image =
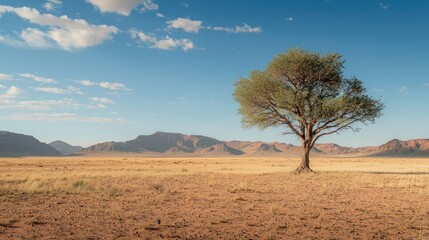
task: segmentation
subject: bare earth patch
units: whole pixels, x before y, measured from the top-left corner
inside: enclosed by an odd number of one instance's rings
[[[296,175],[291,173],[299,163],[299,159],[259,158],[215,158],[211,159],[193,158],[126,158],[40,158],[0,159],[0,239],[158,239],[162,238],[183,239],[429,239],[429,159],[321,158],[313,159],[315,174]]]

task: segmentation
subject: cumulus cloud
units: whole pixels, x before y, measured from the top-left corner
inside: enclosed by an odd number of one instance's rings
[[[170,29],[174,28],[175,29],[181,29],[186,32],[190,32],[197,33],[202,29],[212,30],[217,31],[222,31],[232,33],[258,33],[263,32],[262,27],[258,26],[256,27],[252,27],[249,25],[245,23],[241,26],[230,27],[226,27],[214,26],[216,27],[208,26],[203,26],[203,22],[201,21],[196,20],[192,20],[188,18],[178,18],[174,20],[167,21],[168,28]],[[292,16],[291,18],[291,22],[293,20]]]
[[[78,80],[80,81],[75,81],[78,83],[84,86],[93,86],[97,85],[97,83],[87,80]]]
[[[143,6],[141,9],[143,11],[155,11],[159,9],[159,8],[158,4],[156,4],[151,0],[143,0],[141,1]]]
[[[49,87],[40,87],[34,88],[35,91],[46,92],[46,93],[59,94],[67,94],[74,93],[78,94],[83,95],[83,92],[78,88],[76,88],[72,86],[68,86],[66,89],[61,88]]]
[[[80,80],[75,82],[84,86],[97,86],[108,89],[113,90],[125,90],[129,91],[132,89],[127,88],[125,84],[112,82],[102,82],[98,83],[87,80]]]
[[[0,5],[0,14],[9,13],[13,13],[33,24],[48,28],[44,30],[29,27],[23,30],[19,35],[19,39],[16,39],[9,36],[0,36],[0,42],[6,43],[13,46],[26,46],[36,48],[60,48],[69,51],[76,49],[89,47],[97,45],[107,40],[112,39],[113,35],[119,32],[117,27],[105,25],[93,25],[82,19],[72,19],[65,15],[58,17],[51,14],[41,14],[37,9],[26,7],[15,8],[15,7]]]
[[[289,17],[285,19],[290,22],[295,20],[294,19],[292,16]]]
[[[47,10],[48,11],[53,11],[61,7],[62,3],[62,1],[60,0],[49,0],[43,4],[43,8]]]
[[[127,89],[125,85],[121,83],[104,82],[103,82],[99,83],[99,85],[100,87],[112,90],[125,90]]]
[[[104,104],[112,104],[116,102],[110,99],[106,98],[92,97],[91,100]]]
[[[173,50],[178,48],[182,48],[185,51],[187,51],[194,48],[195,47],[192,41],[188,39],[174,39],[168,36],[164,37],[166,38],[158,39],[157,37],[151,36],[143,32],[132,29],[131,31],[130,29],[130,34],[133,39],[137,39],[139,42],[147,44],[149,48],[154,48],[164,50]]]
[[[386,10],[388,10],[390,6],[390,5],[385,4],[381,2],[379,5],[380,5],[381,9]]]
[[[57,122],[61,121],[76,122],[100,123],[120,123],[118,124],[129,123],[123,118],[109,118],[89,116],[83,116],[73,113],[66,112],[64,113],[15,113],[8,116],[0,116],[0,119],[12,120],[25,121],[40,121]]]
[[[53,42],[46,33],[38,29],[34,28],[27,28],[20,33],[20,37],[29,47],[36,48],[54,48],[54,45],[55,46]]]
[[[6,92],[3,96],[3,97],[10,98],[18,96],[20,93],[21,95],[21,91],[18,87],[14,86],[11,86]]]
[[[68,86],[67,89],[68,92],[69,90],[69,93],[75,93],[81,95],[85,94],[78,88],[72,86]]]
[[[19,101],[7,100],[2,102],[1,106],[0,104],[0,109],[4,109],[25,110],[42,111],[46,111],[58,108],[59,109],[79,109],[82,105],[76,101],[72,99],[66,98],[58,100],[37,100]]]
[[[95,105],[91,105],[88,107],[93,108],[101,108],[103,109],[108,107],[104,104],[113,104],[116,102],[112,100],[107,98],[93,97],[89,99],[97,103]]]
[[[31,74],[26,73],[18,75],[25,78],[32,79],[34,81],[42,83],[57,83],[57,81],[51,78],[44,77],[40,76],[38,76]]]
[[[235,26],[234,28],[228,27],[208,27],[206,28],[211,30],[218,31],[222,31],[230,33],[260,33],[263,31],[261,27],[259,26],[255,27],[251,27],[251,26],[247,24],[243,24],[242,26]]]
[[[125,16],[129,16],[131,11],[135,8],[139,6],[141,6],[140,10],[143,11],[154,11],[159,9],[158,5],[151,0],[87,0],[87,2],[91,4],[95,7],[101,12],[105,13],[106,12],[110,12],[120,14]]]
[[[164,50],[172,50],[177,48],[181,48],[185,51],[187,51],[190,49],[194,48],[193,42],[191,40],[187,39],[175,39],[171,38],[168,36],[164,37],[166,38],[161,39],[154,43],[153,47],[156,48]]]
[[[35,88],[36,91],[46,92],[48,93],[61,94],[65,94],[69,92],[65,89],[50,87],[42,87],[40,88]]]
[[[0,81],[3,80],[12,80],[13,78],[13,76],[8,74],[0,73]]]
[[[164,18],[165,17],[164,14],[158,12],[157,14],[156,12],[156,16],[160,18]]]
[[[169,28],[181,29],[187,32],[193,32],[198,33],[199,31],[202,27],[202,21],[190,20],[192,19],[186,18],[178,18],[174,20],[172,20],[167,22]]]

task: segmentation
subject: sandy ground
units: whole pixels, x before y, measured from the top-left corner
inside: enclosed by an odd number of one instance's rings
[[[429,239],[429,159],[399,159],[321,158],[313,159],[313,168],[318,174],[295,175],[290,173],[298,164],[298,159],[262,158],[165,159],[131,158],[38,158],[0,159],[0,239],[312,239]]]

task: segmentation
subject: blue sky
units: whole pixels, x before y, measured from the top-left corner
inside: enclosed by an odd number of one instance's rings
[[[254,140],[298,143],[296,137],[279,135],[282,129],[242,129],[237,104],[233,99],[234,82],[241,77],[247,77],[251,70],[264,68],[275,55],[294,47],[322,53],[335,52],[342,54],[346,61],[345,76],[356,76],[364,82],[370,94],[382,100],[386,106],[383,116],[372,125],[364,126],[359,133],[347,132],[322,138],[320,142],[332,142],[349,146],[380,145],[393,138],[403,139],[428,138],[429,100],[429,1],[422,0],[406,1],[378,1],[374,0],[356,1],[325,0],[291,1],[252,1],[224,0],[216,1],[186,0],[72,0],[29,1],[1,0],[0,8],[0,129],[32,135],[45,142],[60,139],[73,144],[88,145],[104,141],[120,141],[132,139],[138,135],[162,131],[207,135],[222,140]]]

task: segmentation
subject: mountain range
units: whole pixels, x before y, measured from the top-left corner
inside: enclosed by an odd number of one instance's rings
[[[86,148],[82,148],[78,146],[72,146],[62,141],[57,141],[47,144],[41,142],[31,136],[2,131],[0,131],[0,157],[31,156],[49,156],[74,155],[99,155],[132,154],[142,156],[257,156],[299,156],[301,153],[301,147],[286,143],[272,142],[226,141],[222,141],[209,137],[197,135],[190,135],[175,133],[157,132],[151,135],[141,135],[132,140],[121,142],[107,142],[96,144]],[[312,156],[357,156],[390,157],[429,157],[429,139],[419,139],[404,141],[394,139],[380,146],[358,147],[359,148],[346,147],[335,144],[317,144],[312,151]]]
[[[270,142],[222,141],[209,137],[197,135],[188,135],[176,133],[157,132],[151,135],[141,135],[134,139],[126,142],[107,142],[98,144],[82,149],[82,154],[94,154],[127,153],[138,154],[150,156],[175,156],[179,155],[188,156],[190,155],[197,156],[297,156],[301,154],[301,147],[286,143]],[[359,148],[346,147],[335,144],[316,144],[312,151],[312,156],[330,156],[334,155],[345,156],[360,156],[389,157],[399,156],[397,157],[417,156],[422,157],[429,156],[429,139],[420,139],[404,141],[394,139],[380,146],[358,147]]]

